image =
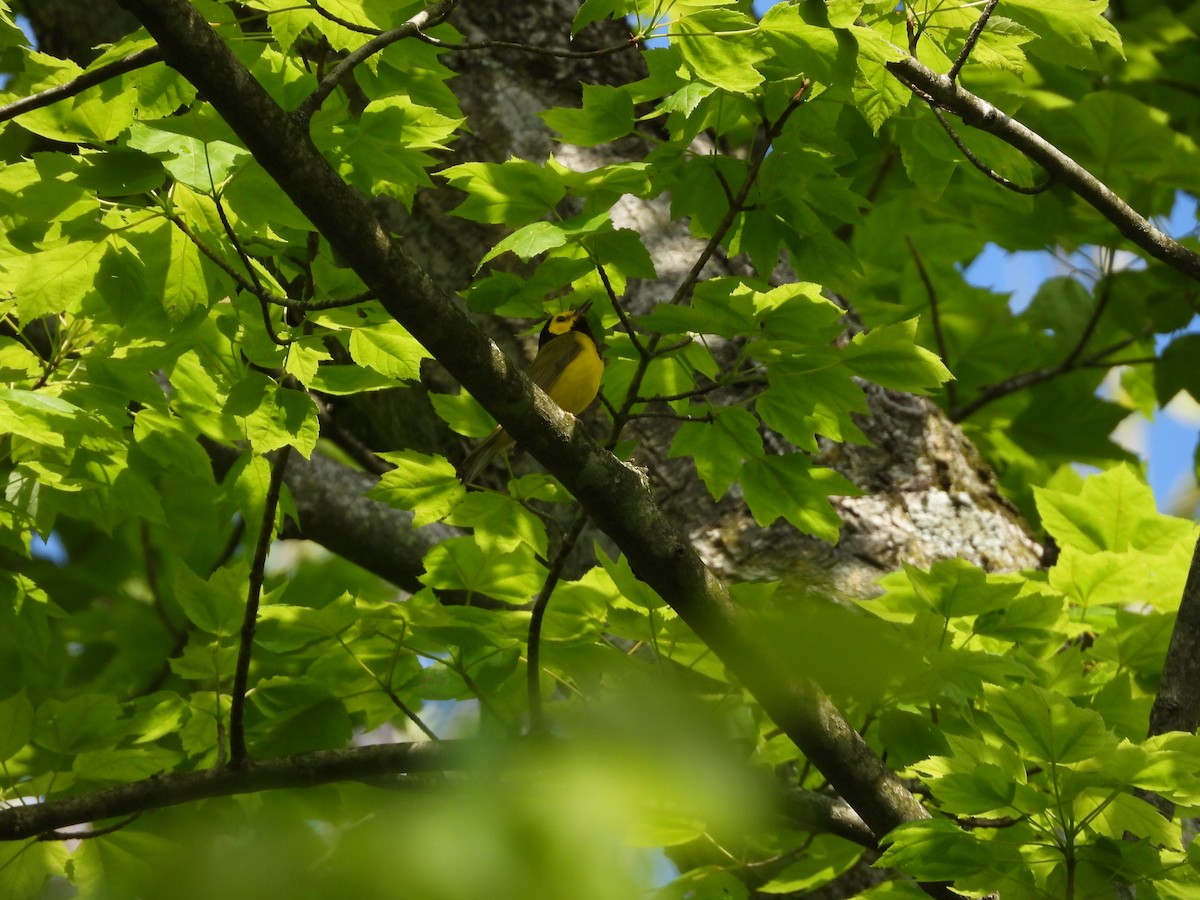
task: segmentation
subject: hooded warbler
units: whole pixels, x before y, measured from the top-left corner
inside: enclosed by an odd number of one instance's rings
[[[537,353],[528,370],[529,378],[564,410],[573,414],[581,413],[593,402],[599,390],[603,368],[603,363],[586,317],[591,300],[577,308],[554,315],[545,324],[540,333]],[[514,440],[499,426],[467,455],[459,469],[463,483],[470,484],[493,457],[513,445]]]

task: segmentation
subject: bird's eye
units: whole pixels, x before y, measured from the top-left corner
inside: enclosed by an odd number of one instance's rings
[[[564,315],[560,315],[556,317],[556,322],[563,322],[567,321],[568,316]]]

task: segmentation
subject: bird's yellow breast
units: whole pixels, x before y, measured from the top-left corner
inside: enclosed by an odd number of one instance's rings
[[[576,330],[554,338],[537,354],[556,369],[552,358],[561,354],[560,359],[567,359],[566,363],[551,380],[550,385],[539,384],[562,409],[573,414],[581,413],[592,403],[598,393],[603,372],[603,362],[592,339]]]

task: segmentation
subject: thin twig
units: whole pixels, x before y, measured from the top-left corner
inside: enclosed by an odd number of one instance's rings
[[[961,70],[968,60],[999,0],[988,0],[988,2],[970,31],[958,56],[947,76],[952,82],[956,80]]]
[[[647,410],[636,413],[632,413],[627,417],[631,420],[652,418],[661,419],[667,419],[680,422],[693,423],[703,423],[710,424],[715,421],[714,414],[694,415],[680,414],[668,411],[661,411]]]
[[[136,51],[123,58],[83,73],[70,81],[19,99],[0,107],[0,122],[7,121],[30,111],[48,106],[83,92],[108,80],[164,60],[161,49],[157,46]]]
[[[403,701],[387,683],[358,657],[339,635],[335,639],[358,665],[371,676],[377,685],[402,714],[412,722],[431,740],[436,741],[438,737],[423,721],[417,713]]]
[[[415,35],[418,39],[430,45],[449,50],[505,49],[552,57],[575,59],[589,59],[602,57],[640,46],[641,40],[635,36],[631,36],[629,40],[620,44],[588,51],[573,51],[508,41],[494,40],[454,43],[443,41],[418,30]]]
[[[805,78],[788,105],[776,121],[768,125],[762,144],[756,149],[739,190],[693,265],[668,302],[671,305],[679,305],[690,297],[703,269],[733,225],[758,177],[762,166],[775,139],[779,136],[790,117],[802,104],[811,82]],[[630,381],[622,407],[614,418],[606,448],[610,450],[616,446],[634,405],[639,401],[638,393],[652,360],[648,357],[641,357]],[[656,333],[647,344],[648,353],[654,354],[663,337]]]
[[[1160,362],[1160,358],[1156,356],[1139,357],[1124,359],[1098,361],[1088,360],[1079,364],[1079,368],[1111,368],[1119,366],[1144,365],[1153,365]]]
[[[150,535],[149,525],[143,520],[140,531],[146,583],[150,593],[155,611],[164,629],[171,638],[178,638],[179,631],[171,620],[166,610],[157,576],[157,561]]]
[[[751,386],[765,386],[768,380],[764,377],[746,377],[724,382],[718,381],[686,391],[673,394],[658,394],[648,398],[639,398],[639,402],[647,402],[651,400],[667,403],[679,400],[701,397],[721,389]]]
[[[687,347],[693,343],[694,339],[689,335],[665,347],[656,348],[654,355],[657,357],[662,357],[670,354]]]
[[[267,554],[274,535],[275,515],[280,497],[284,474],[292,447],[286,445],[278,454],[273,464],[265,500],[262,520],[250,571],[245,612],[242,626],[232,694],[229,724],[230,768],[239,768],[247,762],[244,728],[244,711],[248,681],[248,675]]]
[[[219,254],[199,238],[184,221],[174,214],[166,215],[196,247],[205,256],[237,283],[238,288],[268,303],[282,308],[304,312],[312,312],[355,305],[375,299],[373,292],[367,291],[347,297],[321,300],[299,300],[286,296],[277,295],[264,291],[261,295],[257,295],[255,285]]]
[[[917,26],[915,14],[913,10],[911,4],[905,4],[905,22],[908,45],[908,51],[913,57],[917,57],[917,46],[922,30]]]
[[[931,323],[939,354],[946,365],[950,367],[950,360],[947,346],[941,323],[937,294],[929,274],[911,236],[905,235],[906,240],[929,299]],[[957,405],[956,386],[952,379],[946,386],[947,398],[952,407]]]
[[[1137,336],[1123,339],[1097,352],[1080,363],[1074,349],[1063,361],[1053,366],[1044,367],[1016,375],[985,388],[974,400],[950,410],[948,414],[952,421],[960,422],[992,402],[1022,389],[1044,383],[1069,372],[1084,368],[1111,367],[1133,363],[1122,360],[1108,360],[1109,356],[1137,341]]]
[[[605,269],[598,259],[594,259],[595,267],[612,305],[635,350],[640,357],[646,357],[648,352],[637,335],[634,327],[617,296]]]
[[[734,223],[744,204],[774,141],[780,134],[793,113],[802,105],[804,96],[810,86],[809,80],[805,79],[779,118],[767,128],[762,145],[754,155],[738,192],[729,204],[725,214],[689,272],[668,302],[672,305],[678,305],[688,298],[702,270]]]
[[[394,469],[395,465],[383,460],[354,435],[343,428],[332,416],[326,403],[318,396],[314,398],[318,405],[318,419],[321,437],[330,440],[340,448],[368,473],[379,476]]]
[[[458,0],[442,0],[434,5],[415,14],[403,24],[379,35],[348,54],[321,79],[316,88],[292,113],[293,121],[306,124],[340,83],[342,78],[364,61],[397,41],[419,34],[421,30],[439,24],[445,20],[457,5]]]
[[[248,254],[243,247],[226,214],[219,194],[213,184],[213,200],[220,220],[232,245],[233,245],[247,272],[253,285],[252,294],[259,302],[265,330],[271,342],[280,347],[289,347],[293,340],[281,338],[275,332],[268,303],[264,300],[267,293],[261,282]],[[207,155],[207,143],[205,146]]]
[[[379,35],[383,33],[381,29],[374,28],[357,24],[340,17],[325,9],[313,0],[308,0],[309,6],[320,16],[346,29],[357,33],[374,36]]]
[[[276,759],[266,759],[241,769],[215,768],[191,772],[156,774],[137,782],[0,809],[0,841],[28,839],[59,828],[108,818],[164,808],[201,799],[277,789],[311,787],[340,781],[374,779],[392,775],[409,775],[465,768],[478,758],[478,745],[464,741],[424,741],[310,752]]]
[[[890,146],[884,152],[870,184],[862,195],[868,206],[873,204],[887,176],[893,167],[900,155]],[[855,228],[855,222],[843,222],[834,232],[834,236],[844,243],[849,243]]]
[[[527,646],[527,680],[529,711],[529,734],[539,737],[545,733],[545,724],[540,683],[540,640],[542,623],[553,591],[560,579],[568,557],[577,542],[587,520],[587,513],[579,508],[557,551],[533,605],[529,626]]]
[[[1052,175],[1041,183],[1031,186],[1024,186],[1010,180],[1001,175],[977,157],[965,143],[942,113],[933,98],[927,98],[927,102],[935,116],[955,145],[975,168],[1000,185],[1013,192],[1025,195],[1035,195],[1046,191],[1055,183]]]
[[[1088,344],[1111,298],[1112,293],[1111,289],[1112,279],[1107,277],[1102,284],[1099,297],[1080,336],[1075,345],[1064,361],[1064,365],[1070,366],[1074,365]]]

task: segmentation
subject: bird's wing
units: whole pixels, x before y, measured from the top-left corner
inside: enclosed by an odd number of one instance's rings
[[[573,332],[558,336],[546,343],[538,352],[528,371],[529,378],[544,391],[549,393],[551,387],[567,367],[579,354],[584,348],[585,336]]]

